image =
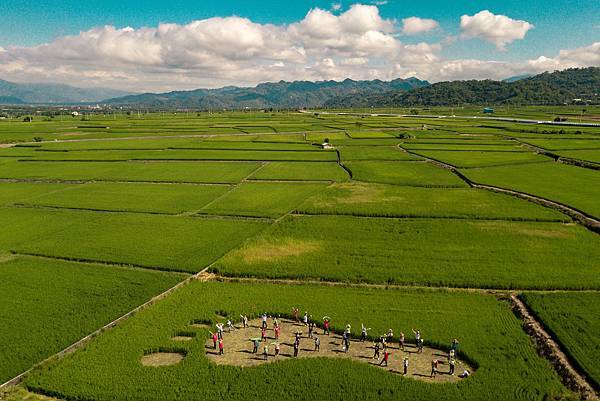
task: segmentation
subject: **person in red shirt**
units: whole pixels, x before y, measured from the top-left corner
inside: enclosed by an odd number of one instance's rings
[[[217,348],[217,344],[218,338],[217,333],[210,332],[212,336],[213,345],[213,349],[215,349]]]
[[[221,338],[219,341],[219,355],[223,355],[224,353],[224,346],[223,341]]]
[[[276,341],[278,338],[279,340],[280,330],[280,326],[275,326],[274,330],[275,336]]]
[[[380,363],[379,366],[381,366],[385,364],[386,368],[388,366],[389,352],[387,349],[384,351],[384,355],[383,358]]]
[[[267,336],[266,335],[266,328],[264,327],[262,327],[261,332],[261,339],[262,341],[266,341]]]
[[[324,334],[329,335],[330,333],[330,323],[328,318],[325,318],[323,322],[324,326],[323,336]]]

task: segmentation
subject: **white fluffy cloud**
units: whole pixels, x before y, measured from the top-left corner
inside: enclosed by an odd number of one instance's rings
[[[589,66],[600,66],[600,42],[596,42],[589,46],[573,49],[561,50],[557,56],[553,58],[542,56],[534,60],[528,61],[528,65],[534,70],[541,71],[580,67]]]
[[[425,19],[413,16],[402,20],[403,24],[402,33],[406,35],[415,35],[429,32],[439,27],[439,23],[435,20],[431,19]]]
[[[578,49],[564,50],[557,54],[517,63],[474,60],[448,60],[441,56],[442,46],[451,46],[451,42],[406,44],[399,40],[400,28],[391,20],[383,18],[375,5],[355,5],[339,15],[319,8],[311,9],[302,20],[286,25],[260,24],[240,17],[211,18],[184,24],[162,24],[158,26],[138,29],[107,26],[99,27],[74,35],[60,37],[48,43],[31,47],[6,46],[0,50],[0,78],[22,82],[58,82],[81,86],[105,86],[138,91],[162,91],[231,85],[253,85],[260,82],[284,80],[365,79],[390,79],[412,76],[433,81],[452,79],[491,78],[497,79],[528,72],[537,72],[577,66],[600,65],[600,42]],[[414,33],[425,28],[421,18],[408,23]],[[510,42],[508,35],[501,37],[487,33],[499,46]],[[468,22],[462,34],[474,35],[473,22]]]
[[[503,15],[496,15],[487,10],[484,10],[472,16],[466,15],[461,16],[460,26],[463,37],[470,38],[479,37],[496,45],[499,50],[505,50],[507,45],[514,41],[523,39],[528,31],[535,26],[526,21],[512,19]]]

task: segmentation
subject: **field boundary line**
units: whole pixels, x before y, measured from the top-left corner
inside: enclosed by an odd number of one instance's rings
[[[258,166],[243,178],[237,183],[231,186],[227,191],[213,199],[204,205],[200,209],[193,211],[188,211],[179,215],[186,216],[192,216],[196,215],[201,214],[203,210],[219,201],[224,198],[237,189],[244,183],[252,176],[257,172],[264,168],[270,162],[262,161]]]
[[[40,178],[0,178],[0,182],[9,183],[39,183],[62,184],[77,184],[81,185],[91,183],[112,183],[135,184],[147,184],[184,185],[213,186],[231,186],[236,184],[233,182],[205,182],[183,181],[168,181],[146,180],[120,180],[98,179],[62,179]]]
[[[410,220],[465,220],[470,221],[496,221],[521,222],[559,223],[565,223],[565,220],[546,218],[548,219],[522,218],[494,217],[444,216],[430,216],[408,215],[398,215],[394,216],[386,215],[365,215],[349,213],[317,212],[309,212],[301,211],[296,208],[292,213],[292,214],[300,216],[335,216],[352,217],[366,219],[372,218],[375,219],[387,219]]]
[[[292,285],[309,285],[329,287],[362,288],[385,289],[406,289],[423,290],[476,293],[507,296],[515,292],[544,293],[599,293],[600,289],[521,289],[474,287],[467,287],[433,286],[410,284],[395,284],[381,283],[383,284],[359,282],[332,281],[313,279],[268,278],[260,277],[226,276],[218,272],[209,271],[212,275],[211,281],[248,283],[257,284]]]
[[[57,360],[59,360],[83,347],[105,331],[115,327],[119,324],[127,320],[136,314],[160,301],[172,293],[196,280],[207,281],[205,277],[209,268],[214,262],[202,269],[202,270],[188,277],[174,286],[166,290],[121,316],[96,330],[60,351],[37,363],[30,368],[4,383],[0,384],[0,389],[5,389],[20,384],[33,370],[37,369]]]
[[[518,142],[524,147],[536,152],[538,154],[551,158],[556,162],[572,165],[583,168],[595,170],[600,170],[600,163],[579,159],[572,158],[561,156],[557,154],[552,151],[546,149],[529,143],[516,137],[509,136],[507,137]],[[569,149],[565,151],[569,151],[573,149]],[[587,149],[580,149],[583,150],[589,150]]]
[[[221,214],[194,212],[172,213],[145,211],[113,210],[103,209],[87,208],[69,207],[46,205],[40,205],[21,203],[13,203],[15,204],[4,206],[0,206],[0,208],[8,208],[29,209],[38,210],[61,211],[82,212],[86,212],[102,214],[128,214],[137,215],[160,216],[177,218],[182,217],[193,219],[195,218],[199,219],[222,220],[239,220],[262,221],[269,222],[276,219],[272,217],[229,214]]]
[[[107,261],[83,258],[63,256],[55,256],[32,252],[23,252],[16,250],[10,250],[9,253],[13,255],[34,257],[55,260],[88,264],[94,264],[118,267],[130,268],[134,268],[155,271],[167,272],[190,275],[194,272],[182,270],[181,269],[158,266],[153,266],[122,262]]]
[[[58,143],[81,142],[113,141],[126,140],[139,140],[179,138],[202,138],[225,137],[236,136],[245,137],[257,135],[272,135],[303,134],[307,132],[306,129],[302,131],[276,132],[241,133],[230,133],[212,134],[208,133],[204,134],[189,134],[167,135],[151,135],[145,136],[123,137],[93,138],[65,139],[60,139],[46,140],[38,142],[33,141],[2,143],[3,147],[11,147],[19,145],[38,145],[46,143]],[[340,129],[328,129],[330,130],[308,131],[310,133],[314,133],[323,134],[339,132]],[[248,141],[251,142],[259,142],[257,141]]]
[[[563,384],[572,390],[580,393],[585,400],[597,400],[598,398],[592,385],[587,381],[585,377],[576,370],[570,361],[566,353],[562,351],[558,342],[547,332],[542,323],[537,320],[534,315],[524,302],[515,294],[512,293],[510,299],[514,312],[523,322],[523,329],[531,338],[535,344],[541,356],[549,361],[561,378]]]
[[[552,200],[520,191],[486,184],[481,184],[473,181],[467,177],[453,165],[434,159],[425,157],[426,161],[450,171],[456,175],[471,187],[488,190],[494,192],[506,194],[535,203],[542,206],[557,210],[579,222],[585,227],[596,234],[600,234],[600,220],[586,213],[571,206]],[[399,147],[408,153],[414,153],[406,149],[399,145]]]

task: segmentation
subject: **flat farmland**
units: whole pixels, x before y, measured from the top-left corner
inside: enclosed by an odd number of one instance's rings
[[[231,191],[202,208],[199,212],[200,213],[256,217],[266,217],[277,218],[292,210],[308,197],[324,189],[327,184],[296,182],[292,183],[278,182],[247,182],[231,190]]]
[[[351,146],[349,147],[342,147],[340,150],[340,157],[342,161],[359,160],[421,160],[422,158],[407,153],[397,147],[393,146]]]
[[[53,193],[75,188],[75,184],[66,184],[44,183],[43,182],[37,183],[2,182],[0,185],[0,204],[5,205],[21,202],[30,202],[44,195],[48,195]]]
[[[552,160],[547,157],[536,154],[532,152],[525,152],[517,150],[512,152],[500,151],[488,151],[466,150],[462,151],[450,150],[413,150],[416,154],[452,165],[459,168],[468,168],[492,166],[531,163],[542,163]]]
[[[596,297],[600,287],[600,244],[597,232],[559,210],[488,189],[470,187],[469,180],[560,202],[598,217],[598,170],[555,162],[520,143],[527,141],[582,160],[595,161],[597,130],[546,126],[468,118],[393,117],[246,110],[237,112],[118,113],[103,115],[35,117],[33,122],[0,121],[0,142],[24,142],[0,150],[0,339],[0,382],[8,379],[198,272],[189,282],[101,334],[67,357],[35,368],[13,394],[14,401],[43,394],[68,401],[254,399],[305,399],[518,400],[553,401],[575,399],[562,368],[555,369],[539,352],[510,305],[514,293],[526,302],[582,375],[597,381]],[[294,327],[285,327],[281,358],[263,363],[262,355],[252,355],[250,339],[259,334],[255,327],[224,337],[226,357],[210,354],[206,339],[217,323],[248,314],[253,325],[260,314],[281,315],[287,325],[293,307],[320,323],[322,316],[331,316],[334,336],[321,336],[324,352],[315,356],[312,341],[303,332],[300,359],[289,357]],[[380,368],[372,356],[374,339],[393,328],[390,368]],[[453,338],[459,338],[458,369],[472,369],[468,379],[449,376],[447,353]],[[338,336],[350,323],[353,352],[343,353]],[[426,351],[416,354],[412,328],[423,330]],[[433,357],[440,360],[440,376],[429,377]],[[411,362],[408,375],[397,374],[404,356]],[[367,343],[357,340],[362,323],[369,329]],[[399,331],[406,333],[408,349],[398,349]],[[452,171],[424,158],[429,157],[456,166]],[[326,138],[336,150],[321,149]]]
[[[27,380],[26,386],[64,398],[81,400],[91,398],[101,401],[113,399],[116,393],[128,399],[161,400],[254,399],[268,393],[282,399],[296,399],[297,395],[290,388],[301,389],[303,397],[318,399],[326,392],[342,399],[355,398],[358,393],[366,400],[409,398],[423,398],[443,400],[482,400],[493,394],[497,400],[541,400],[548,395],[562,393],[560,382],[548,363],[539,356],[507,304],[489,295],[439,291],[357,289],[302,285],[284,285],[195,282],[95,340],[84,349],[47,368],[39,370]],[[334,331],[340,332],[349,323],[356,337],[362,323],[371,327],[374,337],[390,328],[407,333],[407,341],[413,343],[411,328],[422,329],[427,344],[447,349],[452,338],[460,338],[460,353],[478,366],[472,377],[456,384],[427,383],[413,379],[429,373],[428,367],[419,369],[411,365],[409,378],[386,372],[364,362],[327,358],[298,359],[246,368],[215,364],[206,357],[204,346],[208,328],[190,327],[192,321],[218,322],[244,314],[254,317],[263,312],[288,316],[293,306],[308,312],[318,321],[321,316],[330,316]],[[185,355],[184,360],[173,366],[159,368],[143,366],[140,362],[145,350],[161,348],[177,349]],[[180,330],[196,332],[192,340],[180,343],[170,339]],[[310,341],[303,336],[300,353],[312,352]],[[402,354],[394,345],[391,358],[401,358]],[[363,347],[365,343],[353,342],[353,347]],[[228,336],[225,332],[224,340],[227,353]],[[248,337],[259,330],[250,328]],[[248,340],[248,353],[252,347]],[[321,341],[329,341],[325,335]]]
[[[45,161],[106,161],[165,160],[178,160],[219,161],[223,160],[230,161],[335,161],[337,158],[335,153],[322,150],[298,151],[254,150],[222,149],[166,149],[162,150],[144,150],[140,151],[134,150],[90,151],[69,151],[47,152],[37,152],[34,160]]]
[[[21,183],[1,184],[0,188],[18,186],[25,195],[16,198],[13,202],[27,205],[63,208],[99,210],[175,214],[199,210],[207,204],[231,189],[231,185],[218,185],[129,183],[91,182],[77,185],[29,183]],[[49,187],[45,192],[44,186]],[[40,193],[36,197],[36,191]]]
[[[565,139],[534,139],[528,138],[523,141],[532,145],[549,150],[600,150],[600,138],[592,139],[579,139],[575,138]]]
[[[563,157],[577,159],[591,162],[600,164],[600,147],[599,149],[589,150],[562,150],[554,152],[558,155]]]
[[[18,209],[0,209],[0,217],[6,230],[0,237],[0,249],[6,249],[20,253],[32,254],[76,260],[84,260],[142,266],[154,269],[197,272],[240,243],[248,236],[254,235],[264,227],[264,223],[257,222],[170,216],[60,210],[51,210],[20,208]]]
[[[585,374],[596,387],[600,387],[600,369],[597,362],[600,357],[600,293],[525,293],[522,298],[535,315],[562,346],[566,353]]]
[[[184,279],[183,275],[137,269],[82,264],[20,256],[0,255],[0,342],[5,345],[0,351],[0,382],[4,382],[58,351],[122,315],[140,304]]]
[[[349,179],[348,173],[336,163],[328,162],[270,162],[250,176],[249,179],[256,180],[272,180],[295,181],[330,181],[343,182]]]
[[[260,163],[256,162],[120,162],[92,162],[19,162],[8,165],[0,165],[0,178],[32,180],[76,180],[160,182],[226,183],[237,183],[260,167]]]
[[[448,171],[424,162],[371,161],[352,161],[343,163],[352,173],[355,180],[359,181],[388,184],[429,187],[466,187],[467,185],[458,177]]]
[[[211,267],[211,271],[228,276],[275,278],[439,286],[512,289],[531,288],[597,289],[600,285],[600,267],[597,262],[600,252],[596,235],[578,226],[547,222],[461,221],[426,219],[411,220],[374,218],[368,219],[344,216],[296,216],[292,215],[226,255]]]
[[[301,213],[314,214],[332,214],[379,217],[414,217],[437,218],[494,219],[520,220],[563,221],[569,220],[559,212],[508,196],[471,188],[429,188],[352,182],[332,185],[325,190],[309,198],[296,209]]]
[[[548,162],[523,165],[492,167],[465,170],[465,175],[470,179],[478,183],[498,186],[503,188],[516,190],[565,204],[580,210],[592,216],[600,216],[600,171],[592,170],[559,163]]]

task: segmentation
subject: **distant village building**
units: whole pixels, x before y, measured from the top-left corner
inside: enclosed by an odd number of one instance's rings
[[[326,140],[322,143],[322,149],[327,150],[332,150],[336,148],[331,144],[329,143],[328,139],[324,139]]]

